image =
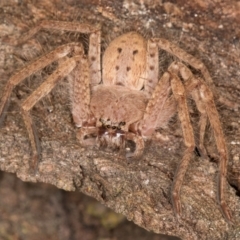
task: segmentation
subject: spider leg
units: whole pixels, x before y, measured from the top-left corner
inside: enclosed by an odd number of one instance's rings
[[[199,79],[200,83],[199,90],[201,98],[205,106],[206,110],[211,126],[213,129],[214,134],[218,151],[219,151],[220,157],[220,162],[218,178],[218,194],[217,192],[218,197],[218,201],[223,215],[228,222],[232,222],[232,216],[230,211],[226,203],[224,195],[226,184],[227,168],[228,160],[228,156],[226,144],[218,113],[213,99],[213,95],[211,91],[205,83],[204,83],[202,79]]]
[[[44,29],[54,30],[65,31],[76,32],[89,34],[90,33],[95,32],[99,30],[99,27],[96,27],[89,24],[82,24],[78,22],[57,21],[53,20],[45,20],[43,21],[42,21],[33,28],[24,34],[21,38],[22,39],[11,38],[4,40],[8,43],[12,45],[20,45],[32,38],[35,35],[40,31]]]
[[[225,98],[219,95],[216,88],[215,87],[212,79],[208,70],[202,61],[199,60],[190,54],[189,54],[174,44],[169,41],[165,39],[159,38],[152,38],[152,39],[148,41],[151,41],[157,44],[159,48],[164,50],[177,57],[181,60],[183,61],[194,68],[200,71],[203,77],[206,81],[208,85],[220,102],[229,107],[233,109],[239,107],[240,105]]]
[[[168,72],[165,72],[160,80],[153,93],[151,98],[148,103],[146,109],[143,119],[139,124],[139,130],[143,137],[147,137],[151,136],[154,130],[161,124],[167,121],[170,117],[176,113],[176,104],[177,106],[178,114],[180,119],[184,138],[184,142],[187,148],[184,153],[183,157],[180,162],[175,175],[172,188],[172,199],[173,207],[175,214],[180,214],[181,212],[180,192],[182,183],[190,160],[195,147],[195,144],[193,131],[189,116],[186,98],[186,91],[181,81],[177,76],[178,72],[173,68],[173,64],[169,66]],[[173,96],[169,98],[170,90],[172,87]],[[189,84],[189,89],[192,84]],[[170,106],[170,110],[168,109]]]
[[[99,131],[98,127],[88,126],[86,127],[81,127],[78,131],[76,135],[76,136],[79,141],[79,142],[81,145],[82,146],[88,147],[89,146],[93,146],[97,144],[96,137],[91,137],[92,134],[97,136]],[[87,138],[86,137],[88,136],[91,136]]]
[[[20,38],[16,39],[17,38],[7,38],[6,42],[12,45],[20,45],[24,43],[30,39],[40,31],[44,29],[49,30],[67,31],[72,32],[77,32],[85,34],[90,34],[88,55],[90,64],[91,80],[91,84],[95,85],[101,82],[101,64],[100,60],[101,48],[101,35],[100,26],[93,26],[93,25],[76,22],[55,21],[53,20],[44,20],[36,26],[27,32]]]
[[[153,38],[152,41],[157,43],[159,48],[164,50],[177,57],[181,60],[185,62],[194,68],[201,71],[202,74],[206,80],[208,84],[214,87],[213,85],[213,81],[210,75],[208,70],[204,64],[199,60],[190,54],[189,54],[182,49],[177,46],[169,41],[165,39],[159,38]]]
[[[144,84],[144,92],[146,95],[148,99],[150,99],[155,88],[158,82],[159,74],[159,60],[158,47],[156,43],[149,41],[147,43],[147,53],[146,70],[146,74]]]
[[[98,31],[90,34],[89,45],[88,55],[90,66],[90,71],[91,87],[93,87],[101,82],[101,33],[102,32]]]
[[[170,119],[176,114],[177,110],[177,104],[175,99],[174,96],[171,95],[166,101],[163,107],[161,113],[160,111],[157,120],[156,129],[158,129],[167,125]]]
[[[0,103],[0,125],[2,124],[5,118],[11,93],[14,87],[18,84],[24,79],[32,74],[33,74],[55,61],[59,59],[64,57],[70,53],[73,52],[77,54],[83,54],[83,49],[81,44],[77,43],[68,43],[70,44],[63,45],[59,47],[47,54],[35,60],[19,71],[12,76],[7,83],[4,89],[2,97]]]
[[[147,137],[151,136],[155,129],[159,126],[160,122],[163,123],[169,119],[176,111],[176,103],[183,132],[184,141],[187,148],[184,153],[183,157],[176,171],[172,188],[172,200],[174,212],[179,215],[181,211],[180,195],[180,191],[184,176],[186,171],[193,152],[195,147],[194,137],[189,115],[188,110],[186,99],[186,94],[184,86],[181,81],[178,77],[176,73],[170,68],[168,72],[165,72],[160,80],[153,93],[152,97],[149,101],[147,105],[145,113],[143,119],[139,124],[139,130],[143,137]],[[171,87],[173,93],[173,97],[169,97]],[[170,107],[170,111],[168,111],[167,107]]]
[[[191,95],[196,104],[197,110],[201,113],[199,123],[199,141],[198,146],[201,152],[201,155],[205,157],[206,158],[207,156],[207,152],[204,146],[204,140],[207,122],[207,115],[206,111],[205,106],[201,100],[200,92],[199,92],[198,88],[199,84],[199,80],[195,78],[195,77],[192,73],[189,68],[185,67],[187,66],[180,62],[173,62],[169,67],[169,71],[172,71],[181,76],[184,81],[184,85],[187,93],[187,95]]]
[[[69,78],[68,78],[70,85],[70,96],[71,100],[73,121],[77,127],[88,127],[95,126],[95,120],[90,112],[89,106],[90,102],[90,78],[89,63],[88,59],[84,56],[82,56],[82,58],[80,62],[77,66],[71,73]]]
[[[184,139],[185,146],[187,147],[175,173],[174,179],[171,192],[172,198],[172,202],[174,211],[177,215],[181,213],[180,191],[187,168],[193,152],[195,148],[195,144],[193,131],[192,126],[190,121],[189,112],[186,99],[186,92],[184,86],[181,81],[175,73],[171,73],[172,76],[171,81],[171,85],[173,94],[177,102],[178,115],[180,120]]]
[[[82,45],[78,43],[71,43],[59,47],[47,54],[34,61],[14,75],[10,79],[6,85],[4,93],[0,103],[0,118],[2,122],[4,118],[6,109],[7,102],[13,88],[25,78],[36,72],[54,61],[58,60],[60,62],[58,67],[46,80],[21,104],[21,111],[29,136],[31,144],[33,154],[32,155],[31,169],[36,170],[39,159],[40,151],[40,147],[36,131],[33,124],[30,113],[31,108],[44,96],[49,93],[52,89],[62,77],[66,76],[77,66],[82,70],[82,74],[78,77],[83,81],[83,85],[89,86],[89,77],[87,69],[89,68],[88,60],[84,58]],[[84,88],[85,91],[83,96],[85,99],[80,103],[81,107],[83,104],[82,122],[87,121],[87,116],[86,112],[88,111],[87,102],[90,98],[90,90],[88,91]],[[74,103],[80,102],[80,99],[75,98],[74,93],[72,98]],[[67,58],[67,54],[73,53],[75,56],[71,58]],[[83,79],[88,78],[88,83]],[[77,87],[75,94],[79,92]],[[62,58],[62,62],[58,59]],[[73,110],[75,105],[73,103]],[[73,112],[74,115],[74,109]]]
[[[180,74],[180,75],[184,81],[184,85],[186,90],[187,95],[191,95],[195,102],[198,110],[201,113],[199,123],[199,141],[198,146],[201,152],[201,156],[207,157],[207,153],[205,148],[204,145],[204,141],[205,133],[207,122],[207,114],[205,108],[202,101],[200,99],[200,94],[197,88],[199,84],[199,82],[194,76],[190,70],[190,69],[186,67],[183,63],[179,62],[174,62],[169,66],[168,70],[171,72],[172,71],[176,73],[177,75]],[[177,107],[175,98],[172,95],[166,102],[163,107],[163,108],[160,115],[159,113],[158,119],[157,128],[160,128],[166,125],[174,114],[176,113]]]
[[[214,134],[218,151],[220,155],[220,162],[218,180],[218,201],[223,215],[228,222],[232,222],[232,216],[230,211],[227,206],[224,195],[224,192],[226,184],[226,178],[227,170],[228,156],[227,149],[223,132],[219,116],[214,102],[213,93],[204,81],[200,78],[195,78],[189,69],[183,64],[179,62],[174,62],[169,66],[169,71],[179,73],[183,79],[186,90],[193,98],[200,113],[201,113],[200,120],[200,149],[206,153],[204,146],[204,140],[205,130],[208,118],[213,129]]]
[[[77,65],[77,63],[82,61],[86,61],[81,55],[77,55],[77,56],[70,58],[68,58],[60,64],[56,70],[35,90],[32,93],[29,97],[22,102],[21,107],[21,111],[28,133],[31,145],[32,151],[32,160],[30,164],[30,169],[36,171],[39,162],[40,148],[39,141],[37,135],[37,133],[32,120],[31,116],[30,111],[35,104],[43,97],[49,93],[57,83],[60,80],[64,77],[68,75]]]
[[[148,102],[143,118],[139,123],[139,132],[140,130],[142,136],[148,138],[146,137],[150,137],[157,127],[158,122],[158,118],[165,104],[168,99],[170,91],[170,74],[167,72],[165,72],[159,81],[152,94],[151,98]]]
[[[137,134],[129,132],[127,132],[125,136],[127,140],[129,140],[133,141],[136,145],[135,151],[133,152],[129,152],[126,154],[126,158],[129,159],[136,158],[142,155],[144,148],[145,144],[144,146],[144,141],[142,137]]]
[[[164,73],[153,93],[152,97],[149,101],[147,105],[145,113],[142,121],[140,122],[139,129],[143,137],[151,136],[153,132],[156,128],[158,123],[158,119],[162,112],[166,103],[170,104],[174,113],[174,101],[169,96],[170,91],[170,87],[172,87],[173,94],[178,106],[178,110],[179,116],[181,123],[184,137],[184,141],[187,148],[175,174],[174,180],[172,188],[172,199],[174,211],[177,215],[181,212],[180,191],[184,176],[188,166],[193,150],[194,152],[195,145],[192,126],[191,126],[186,99],[186,95],[184,87],[177,75],[169,71]]]

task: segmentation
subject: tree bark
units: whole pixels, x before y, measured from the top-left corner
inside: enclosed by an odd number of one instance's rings
[[[221,103],[217,105],[226,137],[229,155],[228,184],[226,192],[227,203],[232,211],[235,225],[230,225],[223,219],[217,203],[216,180],[218,169],[218,154],[210,127],[205,140],[206,148],[210,154],[209,159],[203,159],[196,155],[192,159],[182,186],[181,197],[183,211],[179,219],[174,215],[170,199],[170,192],[174,173],[185,149],[178,117],[173,118],[165,129],[160,130],[161,135],[157,132],[152,141],[147,143],[144,155],[139,159],[127,161],[124,154],[95,148],[89,149],[81,147],[76,138],[76,132],[71,119],[67,82],[63,80],[44,100],[37,104],[31,112],[41,139],[42,158],[36,175],[29,174],[29,162],[31,158],[31,148],[25,127],[21,118],[18,102],[25,98],[44,78],[55,67],[52,65],[19,84],[11,96],[11,103],[7,117],[0,131],[0,170],[14,173],[24,181],[49,183],[68,191],[80,191],[94,198],[149,231],[178,236],[184,239],[239,239],[240,209],[240,201],[237,192],[240,188],[239,169],[240,122],[238,110],[234,110]],[[239,2],[233,1],[217,2],[196,0],[191,2],[178,0],[175,4],[158,1],[104,1],[100,3],[94,0],[76,1],[35,1],[26,0],[19,3],[8,1],[0,3],[0,36],[2,40],[0,62],[1,66],[0,97],[6,82],[14,72],[38,56],[66,42],[81,40],[86,44],[88,37],[83,35],[46,31],[42,31],[24,45],[16,47],[4,43],[4,39],[10,35],[19,38],[22,34],[42,20],[50,19],[85,22],[102,25],[103,35],[103,49],[109,40],[129,30],[136,30],[148,37],[163,37],[175,43],[205,63],[209,70],[220,95],[240,104],[239,66],[240,46],[239,39],[240,7]],[[160,50],[160,64],[162,68],[161,75],[174,58]],[[197,140],[197,134],[199,116],[190,99],[191,116]]]

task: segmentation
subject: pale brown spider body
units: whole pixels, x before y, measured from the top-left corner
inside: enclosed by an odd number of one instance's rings
[[[123,86],[114,85],[112,86],[106,86],[101,84],[93,88],[92,93],[90,104],[90,111],[95,120],[94,123],[94,128],[90,128],[91,135],[95,129],[95,133],[97,142],[91,141],[93,145],[97,144],[106,146],[114,148],[123,148],[125,145],[125,140],[130,139],[131,141],[134,136],[136,139],[137,151],[139,151],[138,154],[135,150],[135,155],[140,155],[143,149],[143,143],[141,138],[134,130],[134,125],[138,123],[143,117],[144,113],[147,103],[147,99],[143,91],[138,91],[129,89]],[[86,126],[85,133],[81,135],[81,131],[85,128],[83,127],[78,135],[79,139],[82,140],[84,146],[84,138],[87,133],[88,126]],[[130,156],[129,152],[127,156]],[[141,145],[140,140],[142,143]]]
[[[36,169],[39,161],[40,146],[30,113],[31,108],[43,97],[50,92],[57,82],[64,77],[68,77],[70,82],[70,96],[72,104],[72,114],[74,122],[79,129],[77,135],[81,144],[86,145],[101,143],[112,146],[120,147],[124,146],[124,141],[131,140],[136,143],[135,152],[128,153],[127,157],[136,157],[142,154],[144,147],[144,138],[150,138],[155,130],[166,124],[174,114],[178,113],[182,129],[186,149],[175,174],[171,194],[173,207],[176,214],[181,213],[180,191],[186,170],[196,145],[195,142],[186,99],[189,95],[193,98],[200,113],[200,134],[199,147],[202,153],[207,154],[204,145],[204,135],[208,118],[214,133],[217,147],[220,157],[220,165],[218,181],[218,201],[223,214],[227,220],[231,222],[231,215],[224,198],[224,194],[228,156],[222,128],[213,98],[213,83],[209,73],[203,63],[165,39],[157,38],[147,40],[134,31],[124,34],[112,41],[103,54],[101,63],[101,41],[100,30],[90,25],[71,22],[45,21],[30,31],[21,39],[22,43],[26,41],[42,28],[81,32],[90,34],[88,55],[86,57],[81,43],[70,43],[59,47],[29,64],[10,78],[3,92],[0,104],[0,122],[3,122],[12,89],[25,78],[55,61],[58,61],[58,67],[21,105],[21,112],[30,138],[33,154],[33,159],[30,164],[32,168]],[[159,49],[163,49],[179,59],[171,64],[166,72],[159,78]],[[193,75],[187,64],[199,71],[204,79]]]

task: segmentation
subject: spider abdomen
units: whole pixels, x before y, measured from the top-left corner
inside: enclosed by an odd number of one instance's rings
[[[147,41],[139,34],[135,32],[129,32],[113,40],[107,48],[104,53],[103,58],[103,66],[102,70],[103,74],[103,84],[107,86],[114,85],[121,85],[133,90],[141,90],[144,85],[144,78],[146,70]]]

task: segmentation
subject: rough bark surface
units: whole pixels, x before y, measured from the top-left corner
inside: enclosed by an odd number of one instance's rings
[[[17,87],[11,97],[11,103],[7,117],[0,131],[0,170],[15,173],[22,181],[51,183],[61,189],[69,191],[80,191],[94,198],[144,228],[159,233],[173,235],[186,239],[240,239],[240,200],[238,194],[240,187],[239,173],[240,159],[240,130],[239,111],[231,109],[222,104],[217,104],[226,137],[229,153],[229,183],[226,194],[228,203],[234,216],[235,225],[230,225],[223,219],[216,200],[216,178],[218,170],[218,154],[210,127],[205,142],[210,155],[209,159],[203,159],[194,155],[185,178],[181,193],[183,211],[181,217],[177,219],[174,215],[170,201],[170,193],[174,172],[183,153],[184,147],[179,121],[176,116],[161,133],[166,137],[155,137],[146,147],[146,151],[141,159],[127,161],[123,155],[102,150],[81,148],[75,136],[76,130],[72,124],[67,87],[67,82],[63,80],[48,96],[34,107],[32,114],[41,140],[42,158],[37,175],[29,175],[30,146],[26,131],[17,104],[39,85],[55,66],[54,64],[24,81]],[[82,1],[69,0],[63,1],[26,1],[0,1],[0,34],[1,40],[10,35],[17,38],[40,21],[46,19],[77,21],[103,25],[103,49],[111,39],[129,30],[136,30],[148,37],[163,37],[175,43],[204,62],[208,68],[220,95],[240,103],[240,72],[239,68],[240,50],[240,32],[239,28],[240,18],[240,3],[232,0],[224,1],[177,1],[172,2],[153,1]],[[0,64],[1,68],[0,95],[6,82],[13,73],[33,59],[63,43],[73,41],[83,41],[87,48],[88,37],[79,34],[47,31],[42,31],[34,38],[22,46],[14,47],[2,42],[0,48]],[[192,122],[194,126],[197,139],[198,115],[193,104],[190,100]],[[174,58],[160,51],[161,64],[164,70]]]

